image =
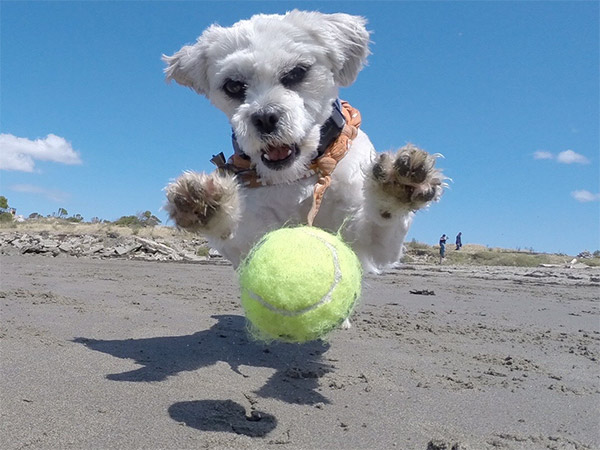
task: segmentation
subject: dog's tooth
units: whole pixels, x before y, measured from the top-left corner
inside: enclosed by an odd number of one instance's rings
[[[292,154],[292,150],[290,149],[289,148],[286,156],[286,157],[291,155]]]
[[[271,159],[269,155],[267,154],[269,153],[266,153],[263,155],[265,159],[270,161]]]

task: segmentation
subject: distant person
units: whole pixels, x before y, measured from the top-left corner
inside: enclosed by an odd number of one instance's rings
[[[440,248],[440,264],[442,264],[443,260],[445,257],[446,246],[446,242],[448,238],[447,235],[443,234],[440,238],[439,242]]]
[[[462,240],[461,235],[462,237],[462,232],[459,232],[457,236],[456,237],[456,250],[460,250],[460,249],[462,246]]]

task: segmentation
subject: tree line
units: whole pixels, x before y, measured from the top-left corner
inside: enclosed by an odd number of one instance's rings
[[[98,217],[94,217],[90,219],[89,223],[111,223],[119,226],[138,227],[153,227],[161,224],[161,220],[148,210],[143,212],[139,212],[134,215],[122,216],[118,219],[114,221],[105,220]],[[68,211],[62,207],[51,214],[44,216],[36,212],[30,214],[27,219],[34,220],[49,219],[54,218],[63,220],[68,222],[79,223],[86,222],[81,214],[69,215]],[[11,222],[15,220],[16,209],[9,207],[8,199],[4,196],[0,196],[0,222]]]

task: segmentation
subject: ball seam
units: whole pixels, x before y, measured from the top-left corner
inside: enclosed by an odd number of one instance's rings
[[[281,309],[267,302],[257,294],[247,289],[246,288],[247,293],[251,298],[259,303],[266,308],[278,314],[290,317],[298,316],[307,313],[324,305],[331,301],[333,292],[341,280],[342,278],[342,274],[336,248],[330,243],[316,234],[306,230],[302,231],[309,234],[323,243],[330,251],[332,255],[334,266],[334,279],[327,293],[321,298],[319,302],[313,304],[300,310],[292,311]]]

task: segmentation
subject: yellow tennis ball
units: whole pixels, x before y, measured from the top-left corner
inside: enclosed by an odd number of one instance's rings
[[[241,301],[250,324],[250,330],[254,337],[261,340],[279,340],[289,342],[303,342],[321,338],[338,326],[350,315],[360,294],[362,273],[360,262],[352,249],[337,236],[314,227],[301,226],[294,228],[282,228],[266,234],[252,249],[238,269],[241,288]]]

